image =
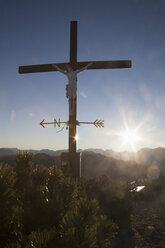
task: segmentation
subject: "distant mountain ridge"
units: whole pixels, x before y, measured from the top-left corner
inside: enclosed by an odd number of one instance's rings
[[[129,161],[134,161],[141,164],[146,165],[147,165],[150,163],[156,162],[160,162],[165,161],[165,148],[161,147],[156,147],[158,148],[143,148],[136,152],[127,152],[129,151],[116,152],[112,150],[108,149],[107,150],[99,149],[92,149],[94,148],[84,150],[81,152],[86,153],[95,153],[103,155],[107,157],[111,157],[118,160]]]
[[[127,161],[129,160],[131,161],[135,161],[139,163],[145,164],[151,161],[160,161],[165,160],[165,148],[161,147],[156,147],[158,148],[143,148],[141,149],[137,152],[130,152],[124,151],[120,152],[116,152],[110,149],[105,150],[101,149],[97,149],[91,148],[83,150],[79,149],[78,151],[84,153],[95,153],[103,155],[107,157],[111,157],[115,159]],[[42,153],[52,156],[60,156],[62,152],[66,152],[68,151],[67,149],[61,150],[51,150],[47,149],[37,150],[30,149],[24,150],[20,150],[16,148],[0,148],[0,157],[11,155],[15,155],[19,152],[23,151],[33,153],[34,155],[39,154],[44,154]]]
[[[22,149],[12,148],[0,148],[0,157],[10,155],[15,155],[19,152],[29,152],[35,154],[33,155],[40,154],[44,154],[42,153],[52,156],[59,156],[62,152],[66,152],[68,150],[55,150],[57,151],[46,149],[37,150],[29,149],[24,149],[20,150]]]
[[[113,180],[136,180],[139,178],[146,178],[157,179],[165,185],[165,148],[159,148],[161,147],[153,149],[147,148],[142,149],[136,153],[126,152],[115,152],[111,150],[93,149],[81,150],[82,154],[82,164],[81,162],[82,170],[82,176],[87,177],[85,178],[97,177],[104,174],[109,176]],[[46,149],[42,150],[23,150],[34,154],[34,166],[42,165],[47,167],[55,165],[60,166],[61,162],[60,153],[68,150],[62,150],[54,151]],[[17,153],[23,151],[16,148],[0,148],[0,163],[7,164],[14,166],[14,163]]]

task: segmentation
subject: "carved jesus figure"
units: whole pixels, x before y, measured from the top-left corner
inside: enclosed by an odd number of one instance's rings
[[[75,110],[75,103],[77,91],[77,74],[87,69],[93,63],[89,63],[88,65],[78,70],[74,70],[68,65],[66,65],[67,70],[63,70],[56,65],[55,64],[51,65],[58,70],[60,72],[66,75],[68,79],[68,84],[66,86],[66,97],[70,99],[68,99],[69,103],[69,110],[71,114],[73,114]]]

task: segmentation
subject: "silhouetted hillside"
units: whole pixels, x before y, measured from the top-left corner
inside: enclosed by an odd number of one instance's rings
[[[136,180],[140,178],[144,178],[146,175],[146,169],[141,165],[133,161],[128,161],[118,160],[111,157],[107,157],[100,154],[90,153],[84,153],[82,156],[82,175],[87,178],[91,178],[96,177],[103,175],[107,175],[110,179],[115,180]]]
[[[165,148],[159,148],[161,147],[153,149],[147,148],[142,149],[136,153],[121,152],[119,153],[108,150],[104,151],[100,149],[87,149],[82,152],[82,176],[89,178],[106,174],[112,179],[119,180],[136,180],[139,178],[147,178],[157,180],[164,184],[165,184]],[[37,165],[51,166],[55,165],[60,166],[60,155],[63,150],[54,151],[46,149],[41,151],[33,150],[27,150],[34,154],[34,164]],[[15,157],[19,150],[16,148],[0,148],[0,162],[7,163],[13,166]],[[100,153],[102,152],[108,154],[109,152],[112,156],[108,157]]]
[[[34,154],[42,154],[42,153],[52,156],[57,156],[61,155],[62,152],[66,152],[68,150],[55,150],[57,151],[47,149],[37,150],[30,149],[22,150],[15,148],[0,148],[0,157],[2,157],[8,155],[15,155],[19,152],[28,152]]]
[[[81,163],[82,167],[82,176],[86,178],[91,178],[99,176],[106,174],[110,178],[116,180],[136,180],[136,179],[145,177],[146,173],[146,172],[145,168],[141,165],[133,161],[127,161],[117,160],[113,158],[104,156],[100,154],[92,153],[83,153],[82,155],[82,159]],[[42,165],[48,167],[55,165],[60,166],[61,160],[60,156],[51,156],[43,153],[39,153],[34,155],[34,164],[35,166]],[[0,157],[0,162],[6,163],[12,166],[14,166],[14,162],[16,157],[16,155],[8,155],[10,156],[6,156]]]
[[[0,148],[0,157],[3,156],[13,155],[17,154],[18,151],[19,153],[19,149],[15,148]]]
[[[35,166],[42,165],[46,167],[47,167],[54,166],[52,165],[60,166],[60,156],[51,156],[44,153],[38,153],[34,155],[34,164]],[[0,163],[6,164],[5,163],[10,165],[13,166],[14,166],[15,160],[17,155],[7,155],[9,156],[5,155],[7,156],[1,156],[0,159]]]
[[[137,152],[129,152],[125,151],[121,152],[116,152],[112,150],[108,149],[107,150],[99,149],[95,149],[91,148],[84,150],[79,149],[78,151],[84,153],[94,153],[103,155],[107,157],[112,157],[116,159],[122,160],[126,160],[126,161],[130,160],[138,162],[138,163],[147,164],[153,161],[163,161],[161,160],[165,159],[165,148],[159,147],[154,149],[148,148],[143,148]],[[62,152],[66,152],[68,150],[55,150],[57,151],[47,149],[37,150],[31,150],[33,149],[25,150],[20,150],[16,148],[0,148],[0,157],[7,155],[15,155],[19,152],[23,151],[28,152],[35,154],[43,153],[52,156],[57,156],[61,155]]]
[[[34,156],[34,163],[36,166],[39,165],[43,165],[47,167],[54,166],[52,165],[60,166],[61,160],[60,156],[51,156],[44,153],[39,153],[35,155]]]
[[[63,172],[53,165],[60,166],[60,156],[51,156],[45,153],[29,154],[19,154],[16,160],[16,155],[0,156],[0,162],[7,163],[14,166],[14,170],[9,166],[0,166],[1,172],[1,192],[5,192],[1,197],[1,205],[3,202],[3,209],[0,213],[3,219],[1,230],[0,247],[8,247],[1,244],[9,240],[13,240],[13,232],[10,228],[12,217],[17,213],[22,218],[16,218],[13,228],[21,226],[17,221],[23,221],[24,230],[24,234],[18,238],[18,234],[14,236],[15,240],[21,240],[21,237],[32,238],[28,234],[35,231],[36,238],[43,234],[38,232],[43,225],[45,231],[45,222],[51,226],[52,220],[56,221],[60,215],[58,211],[54,207],[55,203],[59,198],[59,211],[66,207],[66,202],[69,193],[68,188],[69,184],[73,191],[69,198],[75,202],[70,202],[68,206],[75,206],[76,202],[82,199],[78,196],[86,194],[87,199],[91,200],[95,199],[98,203],[100,207],[100,211],[106,215],[108,219],[117,223],[118,227],[116,238],[112,242],[112,248],[127,247],[134,248],[149,247],[154,248],[159,247],[163,248],[165,243],[164,236],[164,225],[165,215],[164,211],[165,205],[165,189],[162,182],[165,182],[165,159],[163,159],[163,150],[159,149],[154,149],[155,154],[149,149],[144,149],[141,155],[150,159],[143,165],[134,161],[127,161],[119,160],[96,153],[92,151],[87,151],[82,153],[82,176],[86,178],[73,183],[72,186],[70,180]],[[131,190],[131,184],[126,182],[134,180],[139,184],[145,186],[143,190],[139,192]],[[90,214],[87,214],[87,221],[93,212],[95,213],[96,206],[92,206]],[[6,226],[6,216],[9,216],[8,224]],[[21,198],[14,194],[19,191]],[[82,201],[82,206],[86,208],[89,204],[85,205]],[[76,194],[76,190],[81,190],[80,194]],[[62,181],[65,186],[60,189]],[[11,187],[7,188],[6,180]],[[67,218],[71,217],[69,210]],[[6,227],[10,229],[3,233]],[[19,211],[11,212],[16,210],[20,206]],[[102,224],[107,223],[106,218]],[[75,183],[80,183],[78,188]],[[11,204],[8,204],[8,199],[10,199]],[[17,191],[13,188],[17,186]],[[10,189],[15,190],[10,193]],[[67,225],[66,230],[70,230]],[[8,210],[7,215],[6,213],[6,207]],[[12,200],[14,195],[15,201]],[[65,201],[61,203],[61,199]],[[10,235],[8,239],[8,231]],[[21,242],[25,242],[24,238]],[[22,203],[18,202],[21,199]],[[83,226],[78,224],[78,227]],[[17,232],[19,234],[19,227]],[[61,189],[58,194],[56,193]],[[156,158],[161,160],[155,160]]]

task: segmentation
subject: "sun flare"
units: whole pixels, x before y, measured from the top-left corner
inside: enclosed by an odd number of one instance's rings
[[[120,132],[119,136],[122,138],[122,146],[127,146],[131,147],[132,150],[135,150],[135,148],[138,144],[140,142],[141,138],[138,133],[138,129],[130,129],[127,127],[124,131]]]
[[[126,130],[120,134],[123,139],[123,141],[125,144],[134,145],[135,145],[136,142],[140,139],[136,131],[137,130],[128,130],[130,129]]]
[[[121,151],[135,152],[141,148],[147,145],[143,145],[151,141],[149,137],[148,134],[149,132],[150,134],[155,127],[153,126],[148,128],[145,124],[146,123],[150,120],[148,116],[144,116],[140,121],[138,120],[133,120],[130,116],[126,116],[125,112],[122,112],[122,117],[116,129],[112,129],[106,134],[116,137],[116,144],[115,144],[118,150]]]

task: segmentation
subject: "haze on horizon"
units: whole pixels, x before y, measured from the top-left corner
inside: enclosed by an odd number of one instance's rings
[[[78,61],[117,60],[132,60],[132,69],[96,70],[82,72],[78,77],[78,121],[94,121],[98,119],[104,119],[105,129],[100,129],[93,126],[78,126],[78,149],[96,148],[109,149],[116,151],[137,151],[144,147],[154,148],[159,147],[165,147],[165,69],[165,31],[164,27],[165,19],[165,2],[161,0],[133,0],[99,1],[95,0],[87,1],[66,0],[56,3],[50,0],[46,1],[12,1],[6,0],[1,3],[0,27],[2,36],[0,46],[1,51],[0,66],[1,70],[0,77],[0,126],[1,130],[0,147],[16,147],[20,149],[50,149],[54,150],[67,149],[68,145],[68,130],[59,131],[52,126],[47,126],[44,130],[39,124],[42,120],[51,121],[55,118],[68,121],[68,102],[65,96],[66,77],[57,72],[26,74],[22,75],[18,74],[18,66],[23,65],[69,62],[70,21],[78,20]]]

